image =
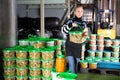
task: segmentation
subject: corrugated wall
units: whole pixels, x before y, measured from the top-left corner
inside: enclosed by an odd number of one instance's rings
[[[15,4],[16,6],[15,0],[0,0],[0,49],[7,48],[5,47],[10,47],[16,45],[17,36],[15,35],[17,35],[16,32],[17,32],[16,29],[17,29],[16,24],[16,20],[17,22],[16,17],[16,8]]]
[[[116,18],[117,22],[116,20],[117,24],[120,24],[120,0],[117,0],[116,11],[116,16],[117,20]]]

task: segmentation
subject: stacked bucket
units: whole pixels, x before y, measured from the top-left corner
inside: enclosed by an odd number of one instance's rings
[[[37,37],[30,37],[27,39],[19,40],[19,44],[20,45],[9,48],[4,49],[3,51],[4,59],[3,57],[4,65],[4,80],[35,80],[50,80],[52,79],[51,72],[55,65],[54,66],[55,60],[55,58],[57,54],[61,53],[62,50],[65,50],[65,45],[63,45],[63,40],[57,39],[53,39]]]
[[[100,61],[109,62],[119,62],[119,48],[120,46],[119,45],[120,41],[117,39],[111,40],[113,39],[104,39],[103,35],[99,34],[101,35],[91,34],[90,37],[89,44],[88,57],[86,57],[86,61],[84,60],[80,62],[86,64],[86,69],[88,67],[87,64],[89,63],[89,68],[91,68],[93,67],[90,67],[90,64],[98,64],[96,63]],[[85,66],[84,67],[85,69]],[[94,67],[95,69],[95,66]]]
[[[31,48],[30,50],[29,48],[29,75],[28,73],[29,77],[29,80],[40,80],[41,78],[41,59],[40,61],[41,56],[40,49],[35,48]]]
[[[4,76],[6,80],[8,80],[6,79],[10,80],[8,79],[15,80],[15,55],[14,48],[7,48],[3,50],[4,55],[3,53],[4,58],[3,56],[4,64]]]

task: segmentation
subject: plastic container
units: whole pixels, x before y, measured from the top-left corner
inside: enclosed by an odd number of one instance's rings
[[[90,50],[94,50],[95,52],[96,48],[96,45],[90,45]]]
[[[92,57],[86,57],[87,62],[92,62],[94,58]]]
[[[104,51],[104,57],[109,58],[111,57],[111,52],[109,51]]]
[[[52,49],[44,49],[42,50],[41,51],[42,55],[42,59],[46,60],[50,60],[54,58],[54,50]]]
[[[28,66],[28,59],[24,58],[26,59],[21,58],[23,59],[17,58],[16,59],[16,66],[20,68],[23,68]]]
[[[15,76],[15,67],[4,67],[4,76]]]
[[[29,76],[29,80],[41,80],[41,76]]]
[[[60,39],[55,39],[55,45],[57,45],[61,46],[62,44],[62,40]]]
[[[34,49],[30,49],[29,52],[29,58],[34,59],[40,59],[41,55],[40,51],[42,50],[38,49],[32,48]]]
[[[89,56],[90,57],[95,57],[95,51],[91,50],[88,50]]]
[[[119,58],[119,52],[112,52],[112,57],[117,58]]]
[[[112,43],[113,42],[109,39],[105,39],[104,42],[106,47],[110,47]]]
[[[86,60],[82,60],[81,62],[80,60],[80,64],[81,68],[87,68],[88,66],[88,62]]]
[[[27,58],[28,56],[27,49],[23,48],[18,48],[20,49],[16,49],[16,58]]]
[[[40,68],[41,64],[41,63],[40,59],[29,59],[29,67],[32,68]]]
[[[28,74],[28,68],[16,68],[16,76],[27,76]]]
[[[50,60],[42,60],[42,67],[45,68],[53,68],[54,66],[54,59]]]
[[[113,41],[113,46],[119,46],[119,43],[120,41],[116,39],[114,40]]]
[[[48,77],[42,77],[42,80],[54,80],[50,77],[46,78]]]
[[[104,45],[97,45],[98,50],[103,51],[104,49]]]
[[[16,76],[16,80],[28,80],[28,76]]]
[[[56,63],[56,72],[65,72],[66,68],[65,65],[66,67],[66,60],[64,55],[60,54],[58,56],[57,54]]]
[[[89,44],[92,45],[96,45],[96,40],[89,40]]]
[[[100,62],[102,59],[98,57],[95,57],[94,60],[96,62]]]
[[[60,52],[61,54],[61,46],[57,46],[57,50],[56,48],[55,52],[56,56],[55,54],[56,57]]]
[[[90,62],[89,64],[89,68],[92,69],[96,69],[97,67],[97,62]]]
[[[97,45],[104,45],[104,40],[97,40]]]
[[[16,80],[15,77],[16,76],[4,76],[4,80]]]
[[[3,50],[3,54],[4,58],[15,58],[15,53],[14,48],[7,48]]]
[[[51,76],[52,68],[42,68],[42,76],[46,78],[50,78],[52,75]]]
[[[111,62],[119,62],[119,58],[111,58]]]
[[[46,42],[46,46],[54,46],[55,45],[54,40],[50,40]]]
[[[119,52],[119,46],[112,46],[113,52]]]
[[[29,40],[27,39],[22,39],[18,41],[20,43],[18,44],[22,46],[25,45],[29,45]]]
[[[104,40],[104,36],[102,34],[98,34],[97,37],[98,40]]]
[[[40,76],[41,74],[41,69],[39,68],[29,68],[29,75],[32,76]]]
[[[96,34],[90,34],[90,39],[92,40],[96,40]]]
[[[110,58],[107,58],[105,57],[101,59],[105,62],[110,62]]]
[[[103,56],[103,51],[96,51],[96,57],[102,58]]]
[[[13,58],[3,58],[5,68],[6,67],[14,67],[15,65],[15,59]]]
[[[77,76],[77,74],[71,73],[60,73],[58,74],[57,75],[57,80],[76,80]]]

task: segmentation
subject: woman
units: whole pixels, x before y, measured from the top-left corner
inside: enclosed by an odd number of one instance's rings
[[[86,38],[87,36],[87,30],[86,23],[82,20],[83,12],[83,7],[80,5],[79,5],[75,8],[74,13],[75,17],[71,19],[67,20],[67,21],[63,27],[62,26],[62,31],[65,35],[66,34],[67,37],[65,47],[66,45],[66,56],[69,66],[69,70],[73,73],[77,73],[78,71],[78,64],[81,57],[82,47],[82,42],[81,44],[75,43],[70,41],[69,36],[69,32],[72,31],[79,31],[81,26],[81,28],[82,28],[84,33],[83,36],[84,37]],[[84,44],[85,39],[82,41]]]

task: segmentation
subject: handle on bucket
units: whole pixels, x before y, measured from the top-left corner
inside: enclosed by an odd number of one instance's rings
[[[83,32],[83,30],[80,25],[77,24],[77,26],[81,29],[79,30]],[[71,30],[73,27],[70,28],[70,29]]]

